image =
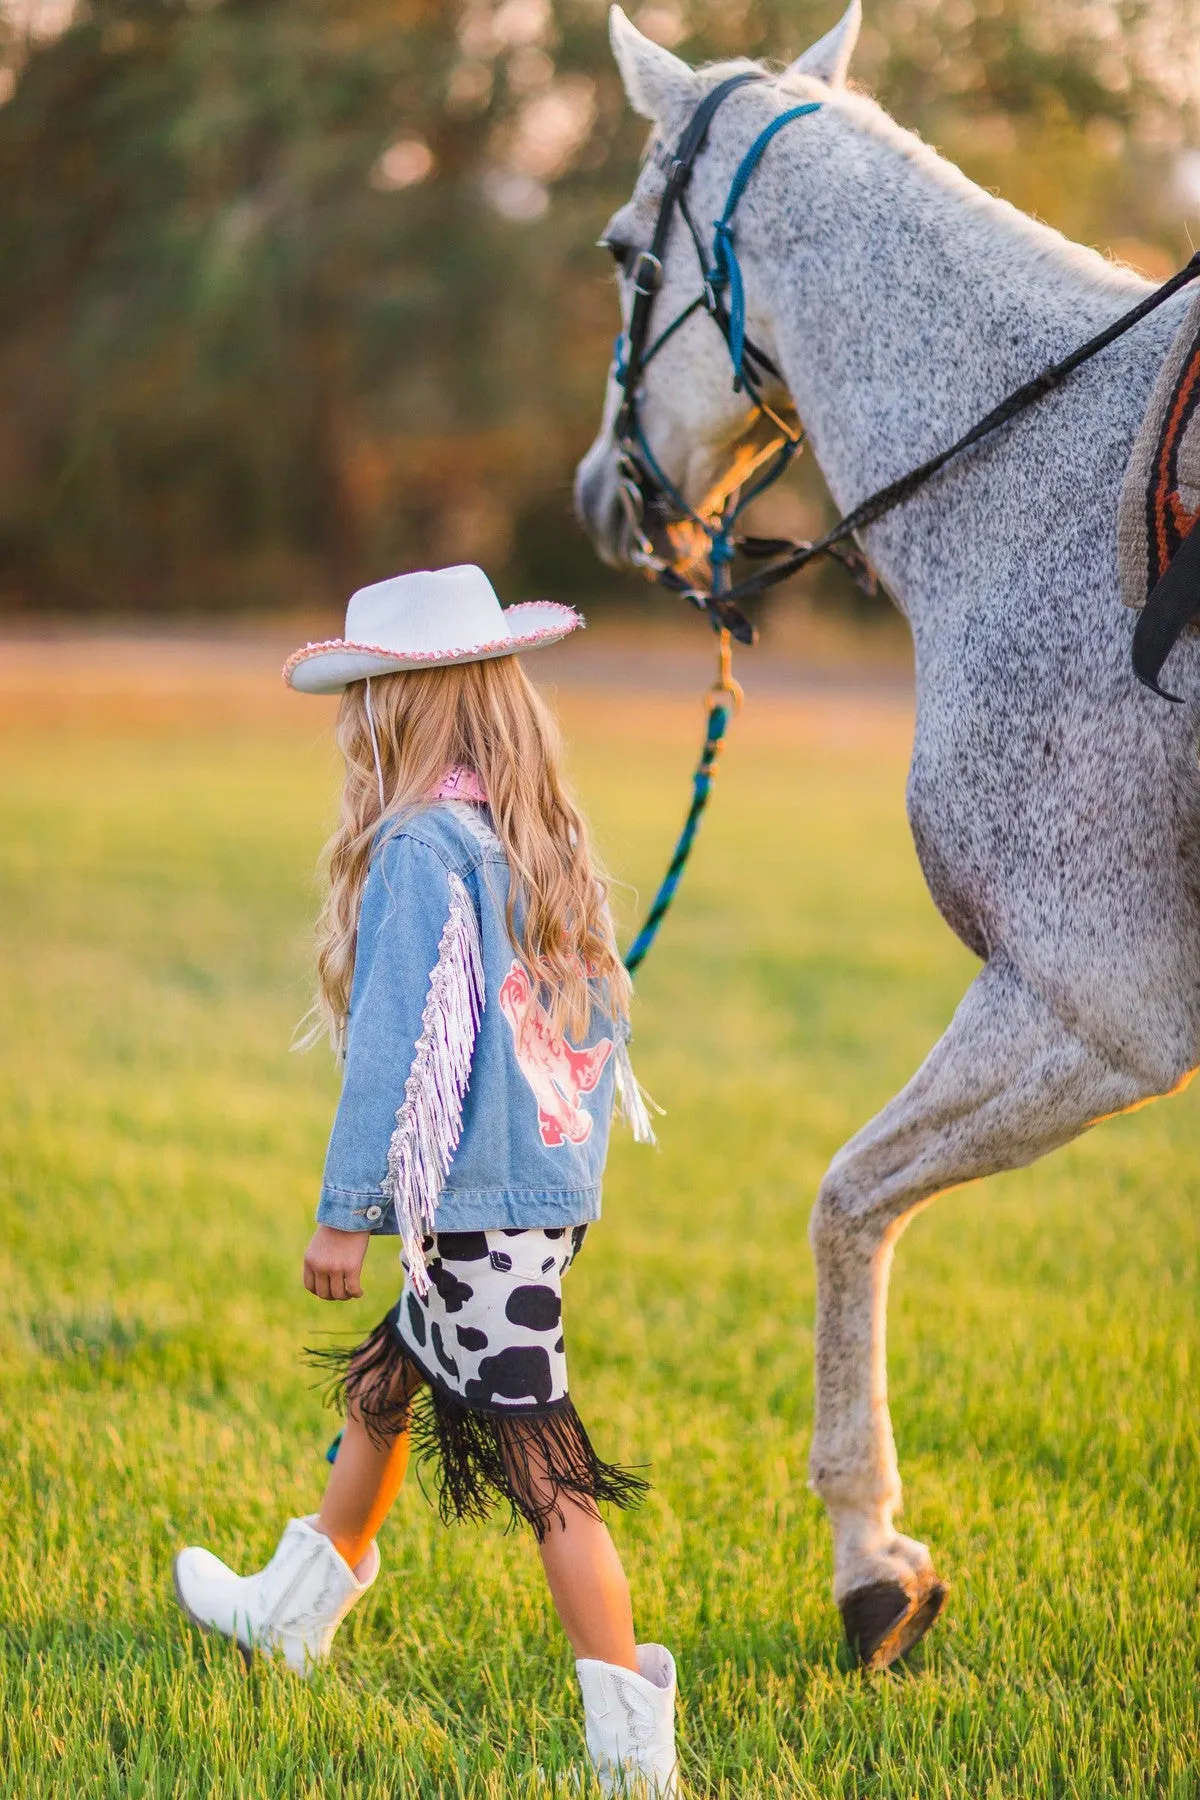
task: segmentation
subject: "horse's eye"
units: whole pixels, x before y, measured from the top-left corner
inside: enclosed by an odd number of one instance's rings
[[[617,266],[622,272],[626,270],[633,252],[632,246],[619,240],[605,238],[599,241],[599,246],[609,252]]]

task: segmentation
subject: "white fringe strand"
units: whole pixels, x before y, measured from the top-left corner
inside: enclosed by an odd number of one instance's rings
[[[470,1076],[476,1036],[485,1000],[482,947],[473,903],[461,878],[449,873],[450,911],[440,939],[437,962],[431,973],[421,1029],[390,1144],[385,1191],[391,1198],[413,1286],[423,1296],[429,1286],[421,1240],[434,1229],[435,1210],[461,1134],[462,1104]]]
[[[614,1071],[617,1109],[638,1143],[657,1144],[649,1112],[651,1106],[661,1117],[664,1111],[645,1092],[634,1075],[626,1039],[622,1036],[618,1038],[614,1056]]]

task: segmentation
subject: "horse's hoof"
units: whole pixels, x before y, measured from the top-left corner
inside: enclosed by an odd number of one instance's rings
[[[909,1652],[930,1629],[943,1608],[949,1589],[930,1569],[916,1575],[910,1589],[894,1581],[879,1581],[850,1592],[842,1602],[840,1610],[847,1640],[860,1665],[871,1670],[884,1669]]]

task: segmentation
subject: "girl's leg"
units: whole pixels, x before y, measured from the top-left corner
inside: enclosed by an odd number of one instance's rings
[[[316,1529],[328,1537],[348,1565],[355,1570],[368,1550],[403,1484],[409,1460],[410,1437],[407,1429],[379,1443],[369,1433],[352,1399],[341,1441],[314,1524]],[[398,1401],[410,1398],[415,1386],[409,1387],[403,1370],[398,1374],[392,1398]]]
[[[636,1672],[638,1667],[629,1587],[615,1546],[602,1519],[564,1494],[558,1496],[564,1522],[551,1518],[539,1548],[554,1604],[577,1659],[590,1659]]]
[[[633,1793],[669,1800],[678,1799],[677,1755],[674,1728],[676,1674],[673,1656],[660,1644],[635,1645],[627,1580],[607,1529],[596,1514],[559,1491],[562,1523],[552,1518],[539,1547],[555,1605],[576,1656],[576,1672],[583,1700],[588,1753],[604,1795]]]

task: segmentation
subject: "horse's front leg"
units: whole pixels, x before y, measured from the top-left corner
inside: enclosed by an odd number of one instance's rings
[[[892,1530],[901,1490],[887,1400],[885,1328],[887,1286],[894,1244],[913,1213],[942,1189],[998,1171],[1023,1165],[1075,1137],[1091,1122],[1171,1086],[1176,1075],[1125,1069],[1071,1033],[1002,955],[995,955],[972,984],[942,1039],[903,1091],[836,1155],[822,1184],[809,1228],[817,1269],[816,1400],[809,1478],[828,1509],[834,1540],[834,1591],[848,1638],[862,1662],[881,1668],[905,1652],[933,1624],[945,1595],[924,1546]]]

